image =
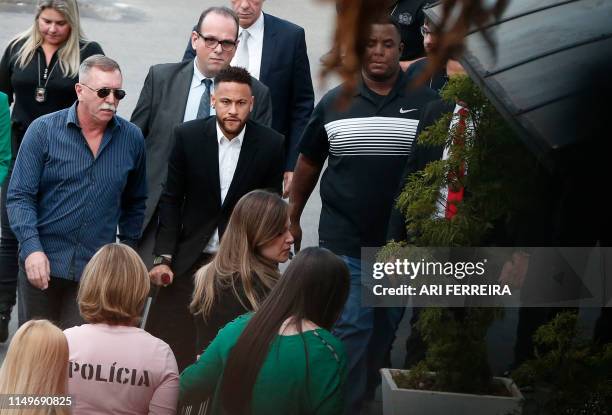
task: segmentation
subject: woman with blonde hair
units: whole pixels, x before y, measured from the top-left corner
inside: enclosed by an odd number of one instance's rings
[[[0,371],[0,394],[2,398],[0,409],[0,415],[19,415],[68,414],[70,401],[67,395],[68,363],[68,344],[65,336],[60,329],[47,320],[30,320],[21,326],[12,339]],[[9,396],[18,394],[42,397],[58,396],[57,406],[51,410],[49,406],[42,406],[38,408],[24,407],[12,410]],[[60,406],[59,399],[63,399],[64,406]]]
[[[242,197],[235,206],[216,255],[212,262],[199,269],[195,275],[195,288],[190,308],[196,319],[197,345],[197,352],[201,353],[215,337],[219,329],[238,316],[248,311],[256,311],[280,276],[277,264],[287,262],[294,239],[289,231],[288,205],[276,194],[256,189]]]
[[[128,246],[114,243],[105,245],[94,255],[85,268],[81,281],[77,298],[81,315],[88,323],[65,330],[70,350],[69,379],[69,393],[75,398],[73,414],[107,414],[111,413],[140,414],[175,414],[178,394],[178,370],[175,357],[167,344],[137,327],[150,287],[147,269],[137,253]]]
[[[79,64],[89,56],[104,53],[98,43],[86,41],[81,28],[78,8],[76,0],[39,0],[32,26],[12,39],[9,43],[0,62],[0,91],[8,96],[9,104],[13,104],[11,117],[12,165],[28,126],[38,117],[66,108],[74,104],[77,98],[75,88],[78,78]],[[5,341],[8,335],[8,325],[12,308],[15,303],[18,268],[17,251],[18,243],[10,227],[6,211],[6,196],[11,171],[2,186],[0,208],[2,230],[0,241],[0,342]]]

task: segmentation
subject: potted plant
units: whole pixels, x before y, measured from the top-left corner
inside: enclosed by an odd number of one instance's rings
[[[494,107],[467,76],[453,77],[442,92],[443,99],[454,102],[460,101],[469,111],[469,126],[462,131],[453,130],[449,133],[449,124],[453,114],[447,114],[420,135],[418,145],[450,148],[448,159],[430,162],[422,171],[414,173],[408,178],[397,204],[406,219],[407,241],[390,243],[379,253],[379,259],[406,257],[411,247],[450,247],[513,246],[512,236],[506,231],[525,218],[520,212],[526,212],[533,203],[539,183],[532,175],[542,167],[515,135]],[[505,415],[521,413],[522,394],[510,379],[493,378],[489,367],[485,337],[492,322],[503,314],[499,308],[467,308],[460,309],[427,308],[422,311],[417,327],[427,347],[426,358],[409,371],[383,369],[383,411],[386,415],[399,414],[432,414],[436,413]],[[460,186],[466,188],[466,196],[457,206],[456,214],[449,220],[437,214],[440,190],[449,186]],[[457,174],[464,164],[468,167],[466,175]]]
[[[450,413],[457,414],[478,414],[497,415],[520,414],[523,396],[512,380],[505,378],[492,377],[488,364],[485,337],[489,326],[500,313],[500,309],[474,308],[462,309],[463,315],[441,308],[430,308],[423,311],[417,325],[427,347],[427,357],[410,370],[382,369],[383,414],[388,415],[413,414],[417,415]]]

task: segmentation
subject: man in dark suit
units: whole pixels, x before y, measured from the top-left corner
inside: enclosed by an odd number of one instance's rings
[[[286,163],[284,179],[284,196],[287,197],[290,187],[297,156],[297,145],[313,110],[314,95],[304,32],[303,28],[287,21],[262,12],[263,0],[231,0],[232,7],[239,17],[240,27],[240,43],[232,62],[232,66],[242,66],[270,89],[274,114],[271,126],[286,137]],[[188,43],[183,59],[191,60],[195,54],[192,44]]]
[[[149,273],[154,284],[161,285],[164,273],[170,277],[171,285],[161,289],[150,315],[148,330],[168,343],[174,352],[181,370],[194,361],[196,356],[193,320],[188,308],[193,288],[192,274],[212,258],[222,237],[235,204],[245,194],[255,189],[269,189],[281,193],[284,161],[284,141],[282,135],[260,124],[248,120],[253,104],[251,88],[252,78],[244,68],[230,67],[221,71],[215,79],[215,91],[211,101],[216,110],[216,117],[195,120],[179,125],[174,131],[175,145],[169,160],[167,181],[160,200],[159,221],[155,246],[155,266]]]
[[[196,57],[188,62],[155,65],[150,68],[131,120],[135,124],[140,127],[145,137],[147,157],[147,183],[149,195],[146,208],[143,235],[137,248],[146,265],[151,266],[155,231],[157,224],[156,214],[158,203],[166,176],[168,158],[173,144],[171,140],[174,127],[183,122],[214,115],[214,108],[210,108],[210,93],[214,91],[215,86],[212,80],[222,69],[228,66],[236,51],[238,32],[238,17],[231,9],[224,7],[212,7],[202,12],[197,26],[192,33],[191,42],[197,52]],[[270,127],[272,117],[272,107],[268,88],[253,78],[252,85],[255,100],[251,119]]]

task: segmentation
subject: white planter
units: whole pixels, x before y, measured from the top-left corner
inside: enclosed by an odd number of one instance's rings
[[[506,397],[487,395],[479,395],[433,391],[429,391],[398,388],[391,375],[395,369],[381,369],[382,381],[383,415],[436,415],[441,414],[464,415],[521,415],[523,396],[511,379],[507,378],[493,378],[504,383],[513,396]]]

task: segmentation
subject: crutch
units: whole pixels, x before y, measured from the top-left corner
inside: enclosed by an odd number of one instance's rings
[[[151,306],[159,294],[160,286],[154,285],[151,289],[150,294],[147,298],[145,305],[141,322],[140,328],[144,330],[146,326],[147,321]],[[170,283],[170,274],[165,273],[161,275],[162,285],[164,286]]]

